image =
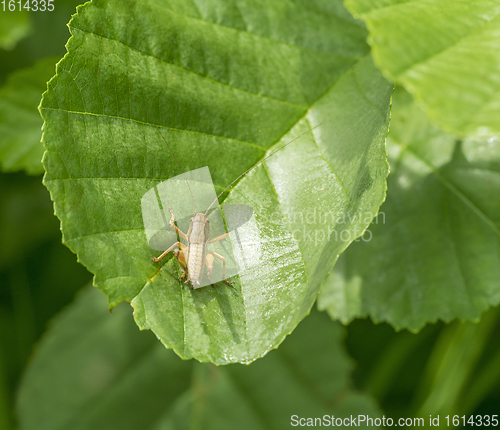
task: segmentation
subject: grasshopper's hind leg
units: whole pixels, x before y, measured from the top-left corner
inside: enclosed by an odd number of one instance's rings
[[[207,244],[211,244],[219,241],[228,237],[228,233],[227,232],[223,234],[207,241]]]
[[[214,256],[209,253],[207,253],[205,259],[205,265],[207,269],[207,277],[209,281],[211,286],[214,287],[215,285],[213,281],[211,279],[211,275],[213,271]]]
[[[188,249],[184,244],[180,243],[179,250],[174,250],[173,252],[182,269],[183,269],[183,274],[177,279],[181,280],[186,277],[187,273],[187,265],[186,258],[188,250]]]
[[[226,259],[221,255],[213,251],[208,251],[208,253],[222,261],[223,267],[223,282],[229,286],[231,286],[235,283],[226,280]]]

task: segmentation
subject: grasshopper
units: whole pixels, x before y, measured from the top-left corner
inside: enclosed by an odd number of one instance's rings
[[[179,278],[179,280],[185,279],[184,283],[191,283],[191,290],[201,287],[201,279],[205,273],[212,286],[214,286],[210,278],[214,268],[214,262],[216,258],[221,261],[223,266],[222,271],[222,278],[224,283],[230,286],[234,283],[226,280],[226,261],[225,257],[215,252],[208,249],[208,245],[215,243],[224,239],[229,236],[227,232],[213,238],[210,237],[210,222],[208,218],[208,212],[218,200],[222,194],[228,190],[234,183],[264,161],[288,145],[321,125],[319,124],[288,142],[245,171],[234,180],[218,195],[205,212],[197,212],[195,201],[191,188],[186,178],[186,183],[189,189],[194,207],[194,215],[190,220],[190,224],[187,233],[185,233],[175,225],[175,216],[173,211],[170,207],[168,208],[171,215],[169,224],[176,234],[187,243],[187,245],[179,241],[175,242],[157,257],[152,257],[153,262],[158,262],[169,253],[172,252],[183,270],[183,274]],[[175,155],[164,137],[160,134],[182,171],[183,170]]]
[[[183,269],[183,273],[179,279],[187,278],[185,283],[190,282],[192,290],[200,284],[201,277],[203,276],[203,270],[206,266],[207,272],[207,276],[211,284],[214,285],[209,277],[213,271],[214,258],[221,260],[223,265],[223,282],[230,286],[234,283],[226,280],[226,259],[221,255],[213,251],[207,249],[207,245],[222,240],[228,236],[227,232],[214,238],[210,239],[210,222],[206,213],[195,211],[195,215],[191,218],[189,228],[187,234],[183,232],[175,225],[175,216],[172,210],[169,208],[171,214],[170,225],[173,230],[183,239],[189,244],[187,246],[180,242],[176,242],[166,250],[158,257],[152,257],[153,262],[157,262],[171,251],[173,251],[175,257]]]

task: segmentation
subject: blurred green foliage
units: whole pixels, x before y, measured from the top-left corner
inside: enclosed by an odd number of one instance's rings
[[[26,36],[31,29],[31,25],[29,13],[25,10],[20,11],[16,11],[9,13],[0,13],[0,49],[9,50],[13,49],[19,40]]]
[[[42,176],[27,177],[25,173],[0,173],[0,430],[15,429],[14,398],[23,370],[26,366],[35,344],[46,329],[49,319],[72,300],[75,292],[92,277],[77,261],[76,257],[61,244],[59,223],[53,214],[53,208],[47,191],[41,183]],[[65,54],[65,44],[70,34],[66,26],[79,1],[59,0],[53,13],[39,13],[19,14],[22,19],[16,20],[6,12],[0,12],[1,37],[9,32],[9,43],[0,47],[0,88],[15,73],[24,73],[23,69],[34,66],[37,61],[52,56],[47,61],[55,72],[55,62]],[[19,104],[24,103],[25,115],[33,119],[40,129],[41,123],[37,110],[42,92],[47,88],[43,78],[37,75],[38,82],[30,88],[31,93],[38,91],[38,97],[20,95]],[[27,124],[23,122],[16,124],[20,132],[25,132]],[[0,127],[11,127],[2,117]],[[36,151],[41,155],[41,147]],[[2,20],[8,21],[8,27]]]
[[[42,185],[40,176],[29,177],[22,173],[0,173],[0,236],[1,240],[0,255],[0,403],[0,422],[11,422],[12,418],[13,397],[21,375],[36,342],[45,330],[49,319],[72,300],[74,294],[82,285],[90,280],[90,274],[76,262],[76,257],[61,244],[59,224],[54,215],[48,192]]]
[[[375,62],[388,79],[406,88],[434,122],[454,136],[476,138],[497,136],[500,131],[500,105],[499,101],[500,79],[500,8],[497,0],[481,0],[472,2],[468,0],[414,0],[410,1],[394,0],[346,0],[345,4],[356,17],[364,20],[370,32],[369,38]]]
[[[234,365],[224,366],[180,360],[172,351],[168,351],[148,332],[140,333],[130,317],[131,308],[125,304],[119,305],[110,317],[101,292],[88,286],[79,294],[74,303],[57,317],[39,346],[20,391],[18,406],[21,428],[27,430],[46,430],[72,428],[81,430],[98,428],[107,429],[135,430],[139,428],[170,429],[256,430],[289,428],[290,417],[294,414],[322,417],[325,413],[341,417],[361,413],[380,417],[380,411],[372,399],[353,390],[349,380],[352,363],[341,343],[344,327],[330,320],[327,314],[314,311],[283,343],[280,348],[249,366]],[[71,396],[65,391],[71,386]],[[51,396],[39,396],[49,391]]]
[[[30,30],[27,36],[17,42],[12,49],[8,50],[4,49],[0,49],[0,84],[4,83],[9,75],[14,71],[26,68],[34,65],[36,61],[52,56],[56,56],[60,58],[66,53],[65,44],[69,37],[69,32],[66,25],[70,19],[71,15],[76,12],[76,6],[82,2],[75,0],[58,0],[55,9],[51,13],[43,12],[32,12],[29,14]],[[1,12],[2,16],[9,12]]]
[[[5,84],[0,90],[0,166],[3,171],[16,171],[23,169],[29,174],[43,174],[43,167],[41,161],[44,150],[40,142],[40,132],[43,122],[38,112],[32,108],[39,103],[40,92],[55,72],[55,67],[58,57],[50,57],[37,61],[33,67],[13,72]]]
[[[333,318],[340,318],[345,324],[355,317],[370,316],[375,322],[386,321],[397,329],[420,330],[426,323],[440,320],[448,322],[455,318],[474,321],[486,310],[500,301],[498,282],[500,275],[500,140],[492,138],[458,140],[434,126],[405,90],[398,86],[392,96],[391,129],[386,141],[391,172],[389,177],[387,198],[365,236],[371,240],[356,242],[344,252],[334,270],[323,286],[318,302],[320,309],[326,309]]]

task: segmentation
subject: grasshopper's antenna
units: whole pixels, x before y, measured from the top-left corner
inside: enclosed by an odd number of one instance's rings
[[[254,168],[276,153],[303,136],[308,133],[313,131],[316,128],[323,124],[321,123],[312,128],[296,137],[267,156],[251,167],[241,174],[228,185],[217,197],[211,204],[206,211],[204,215],[207,215],[210,209],[218,200],[221,195],[228,189],[238,180],[249,172]]]
[[[170,146],[165,138],[161,133],[159,129],[159,126],[152,121],[150,116],[149,115],[147,110],[140,100],[139,102],[142,106],[150,122],[156,129],[163,140],[167,146],[169,150],[176,162],[180,170],[182,171],[183,175],[185,175],[185,172],[177,157]],[[194,196],[191,189],[189,182],[186,178],[184,178],[188,187],[192,200],[195,212],[196,214],[197,212]]]

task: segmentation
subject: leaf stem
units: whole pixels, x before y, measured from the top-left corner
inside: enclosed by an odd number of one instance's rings
[[[497,316],[495,312],[486,312],[479,323],[455,323],[444,328],[436,343],[424,373],[424,377],[414,403],[416,412],[415,416],[420,417],[442,413],[450,414],[457,413],[464,414],[463,410],[458,410],[457,406],[460,404],[461,398],[468,395],[464,389],[472,378],[475,367],[490,338],[491,333],[496,324]]]

